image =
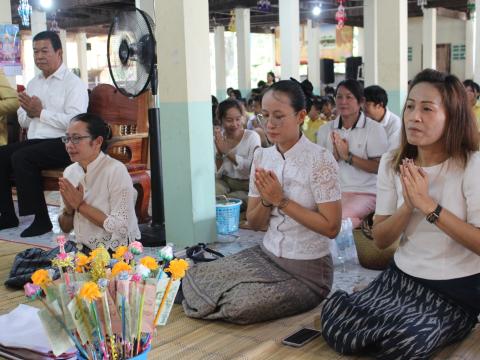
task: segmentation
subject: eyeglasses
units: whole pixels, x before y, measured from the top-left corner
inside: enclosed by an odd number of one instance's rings
[[[70,142],[73,144],[79,144],[79,143],[82,139],[91,138],[91,136],[90,135],[86,135],[84,136],[62,136],[61,139],[64,144],[68,144]]]
[[[272,116],[268,116],[261,114],[257,114],[257,118],[261,124],[263,126],[264,126],[269,122],[274,127],[280,127],[284,124],[285,120],[289,115]],[[291,115],[296,116],[298,112],[296,112]]]

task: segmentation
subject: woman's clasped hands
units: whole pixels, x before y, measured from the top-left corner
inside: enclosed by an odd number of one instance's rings
[[[274,206],[278,206],[284,198],[283,189],[277,177],[273,171],[268,170],[260,168],[255,168],[255,183],[256,187],[259,192],[262,199],[266,203]]]
[[[437,204],[429,195],[429,181],[428,174],[420,167],[414,164],[413,159],[403,159],[402,163],[400,166],[400,177],[402,186],[404,201],[405,205],[411,210],[416,208],[425,214],[428,214],[435,210]]]
[[[77,188],[72,185],[66,178],[59,178],[59,187],[62,198],[67,209],[72,210],[77,210],[83,202],[84,196],[84,190],[81,184]]]

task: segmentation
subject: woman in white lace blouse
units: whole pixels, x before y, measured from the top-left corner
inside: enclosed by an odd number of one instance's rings
[[[95,115],[86,113],[78,115],[72,119],[65,135],[62,139],[73,164],[67,167],[59,181],[61,200],[61,212],[59,218],[59,223],[62,230],[67,233],[74,229],[76,242],[85,253],[101,245],[107,249],[114,250],[121,245],[125,245],[140,238],[140,234],[134,208],[135,202],[135,190],[125,165],[104,153],[109,130],[103,120]]]
[[[210,319],[222,319],[237,323],[250,323],[288,316],[311,309],[320,303],[330,292],[333,279],[333,267],[328,243],[338,234],[341,224],[341,194],[338,176],[338,165],[331,152],[307,139],[299,129],[306,115],[305,97],[298,83],[289,80],[275,83],[265,93],[262,100],[262,114],[266,122],[267,135],[276,146],[256,149],[251,172],[247,214],[248,223],[255,230],[268,227],[262,246],[253,247],[211,263],[198,265],[190,269],[183,281],[184,309],[188,316]]]

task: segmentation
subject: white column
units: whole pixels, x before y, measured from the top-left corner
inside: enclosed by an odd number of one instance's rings
[[[474,74],[475,62],[476,55],[475,46],[475,13],[471,13],[471,18],[466,21],[466,32],[465,51],[466,49],[465,56],[465,79],[472,79]]]
[[[365,55],[365,35],[364,28],[358,27],[357,26],[358,36],[357,40],[358,42],[357,49],[357,53],[352,55],[355,56],[361,56],[364,63],[365,59],[364,57]]]
[[[68,68],[67,53],[67,33],[65,29],[60,29],[59,35],[62,45],[63,58],[63,62]]]
[[[299,10],[299,0],[279,0],[279,11],[280,33],[281,61],[281,79],[288,80],[291,76],[299,81],[300,52],[299,29],[299,23],[300,19]]]
[[[378,46],[378,6],[379,0],[364,0],[364,58],[363,56],[364,70],[365,86],[378,85]]]
[[[238,75],[238,86],[244,98],[251,91],[250,59],[250,8],[236,8],[235,11],[236,31],[237,43],[237,53]]]
[[[88,86],[88,77],[87,56],[87,51],[86,49],[87,45],[87,40],[86,33],[82,32],[76,34],[77,51],[78,57],[78,64],[80,71],[80,77]]]
[[[47,30],[46,13],[43,11],[35,10],[35,8],[32,12],[31,17],[31,27],[32,37],[33,37],[38,33]]]
[[[312,83],[313,87],[314,94],[320,94],[320,61],[319,46],[318,27],[312,27],[312,22],[309,18],[307,21],[307,31],[308,53],[308,80]]]
[[[11,14],[11,8],[10,1],[2,1],[0,4],[0,24],[10,24],[12,23]],[[16,83],[15,76],[6,76],[9,81],[12,87],[16,88]],[[20,32],[19,31],[18,36],[20,36]]]
[[[165,213],[166,240],[175,244],[179,248],[201,242],[208,243],[215,240],[215,180],[213,133],[211,114],[208,0],[156,0],[156,36],[159,83],[161,140],[163,167],[163,181]]]
[[[224,26],[216,26],[214,30],[215,52],[215,59],[216,81],[216,96],[219,101],[221,101],[225,99],[227,95],[226,92],[226,78],[225,53]]]
[[[408,47],[408,11],[407,0],[382,0],[377,3],[378,9],[378,13],[383,15],[378,17],[378,33],[383,35],[378,37],[378,48],[381,49],[382,53],[378,60],[378,82],[387,92],[389,99],[389,108],[395,113],[400,115],[407,91],[408,71],[408,59],[407,55]]]
[[[475,30],[474,41],[475,45],[474,50],[475,48],[475,54],[479,49],[480,51],[480,0],[476,0],[475,3]],[[474,81],[478,83],[480,83],[480,56],[475,56],[474,75]]]
[[[436,8],[423,8],[423,41],[422,40],[423,47],[423,64],[422,68],[425,69],[427,68],[436,69],[436,22],[437,12]]]
[[[30,23],[31,25],[32,40],[34,36],[40,32],[47,30],[46,15],[47,14],[43,11],[35,10],[35,9],[32,11]],[[40,71],[35,65],[34,67],[34,72],[36,76]]]

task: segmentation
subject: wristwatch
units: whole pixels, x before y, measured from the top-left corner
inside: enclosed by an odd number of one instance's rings
[[[346,161],[349,165],[352,165],[353,157],[353,155],[350,151],[348,154],[348,157]]]
[[[426,218],[426,219],[428,222],[433,224],[437,222],[439,218],[440,213],[442,209],[442,205],[438,204],[435,210],[427,215]]]

